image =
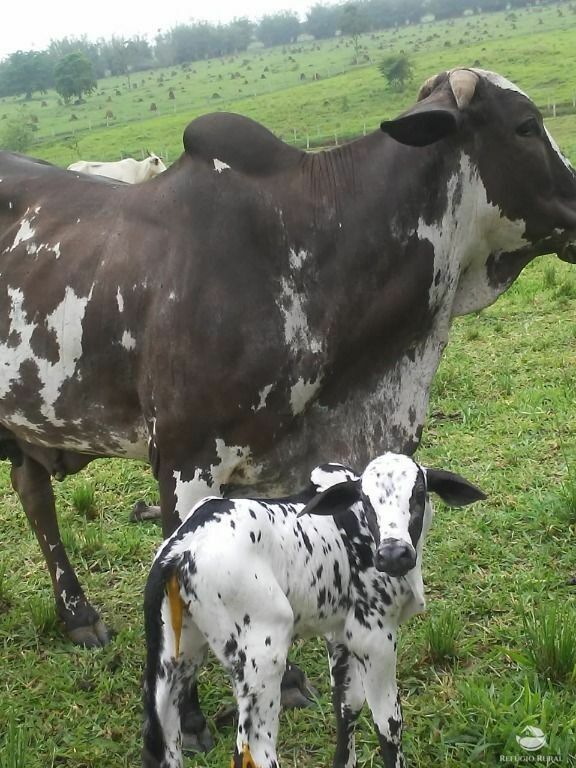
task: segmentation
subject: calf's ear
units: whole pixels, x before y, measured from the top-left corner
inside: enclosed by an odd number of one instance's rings
[[[426,472],[428,490],[437,494],[447,505],[458,507],[467,505],[488,498],[482,490],[459,475],[448,471],[428,468]]]
[[[334,485],[315,495],[302,510],[298,513],[298,517],[308,514],[325,515],[333,515],[346,510],[353,504],[361,498],[360,479],[355,480],[348,480]]]

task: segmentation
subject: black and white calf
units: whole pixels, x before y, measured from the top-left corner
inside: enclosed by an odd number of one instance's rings
[[[454,473],[422,467],[405,455],[386,453],[371,462],[360,477],[339,463],[314,468],[309,489],[293,497],[271,500],[208,498],[200,502],[173,535],[159,549],[146,586],[145,601],[147,664],[144,685],[145,714],[143,764],[146,768],[181,768],[180,704],[184,693],[194,682],[209,646],[231,676],[238,705],[239,721],[232,768],[279,768],[276,752],[281,682],[288,650],[294,636],[324,635],[328,642],[337,733],[334,768],[353,768],[356,764],[353,728],[364,701],[369,702],[386,768],[399,768],[405,764],[401,748],[402,718],[396,683],[396,636],[398,624],[425,608],[421,564],[423,541],[431,521],[432,509],[427,492],[435,492],[450,505],[462,506],[486,497],[478,488]]]

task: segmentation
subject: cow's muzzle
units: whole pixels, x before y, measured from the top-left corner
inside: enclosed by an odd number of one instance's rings
[[[387,573],[389,575],[397,577],[406,575],[416,564],[417,555],[413,546],[407,542],[402,540],[389,538],[382,541],[378,547],[375,558],[375,566],[378,571]]]

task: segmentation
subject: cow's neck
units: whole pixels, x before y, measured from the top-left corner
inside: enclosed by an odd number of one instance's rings
[[[373,225],[366,219],[341,247],[335,236],[331,255],[320,252],[316,261],[318,294],[307,294],[307,306],[315,309],[307,329],[312,345],[307,349],[321,362],[324,349],[330,357],[325,367],[310,368],[303,382],[301,411],[307,398],[318,397],[308,405],[300,426],[277,445],[264,463],[264,476],[275,487],[275,469],[293,467],[293,483],[306,480],[301,470],[330,458],[359,468],[384,450],[412,453],[418,446],[427,411],[429,392],[455,315],[470,312],[492,303],[507,286],[490,284],[485,267],[492,251],[522,246],[523,224],[505,221],[497,208],[489,203],[479,175],[464,153],[453,166],[443,169],[436,150],[419,158],[421,172],[426,176],[427,164],[434,170],[439,188],[426,190],[427,195],[442,201],[434,216],[430,205],[421,206],[428,214],[406,212],[400,199],[387,202],[391,215],[386,217],[386,207]],[[358,179],[364,169],[359,165],[352,172],[345,152],[329,157],[334,180],[341,166],[349,179]],[[298,270],[315,254],[292,250],[292,267]],[[356,295],[354,290],[365,270],[370,270],[371,280],[362,280],[364,290]],[[373,160],[368,176],[386,171]],[[314,317],[324,318],[323,332],[315,328]],[[323,372],[329,370],[330,386],[323,386]],[[401,237],[394,236],[396,217]],[[300,280],[293,274],[291,285],[298,285]],[[412,226],[406,227],[411,214]]]

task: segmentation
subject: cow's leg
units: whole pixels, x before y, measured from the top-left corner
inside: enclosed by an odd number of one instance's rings
[[[336,722],[337,738],[336,749],[333,762],[333,768],[355,768],[356,764],[354,726],[365,700],[365,696],[360,672],[358,668],[358,663],[354,657],[344,645],[336,643],[328,642],[333,704]]]
[[[373,633],[365,653],[361,655],[363,668],[362,673],[363,684],[367,702],[371,711],[379,742],[385,768],[406,768],[401,744],[402,734],[402,714],[396,679],[396,633],[388,630],[384,635]]]
[[[49,473],[42,465],[25,454],[21,465],[12,467],[11,476],[12,485],[18,496],[43,553],[51,577],[58,615],[63,622],[67,633],[75,643],[89,647],[104,646],[109,640],[107,629],[98,614],[85,597],[62,543],[56,515],[54,496]]]

